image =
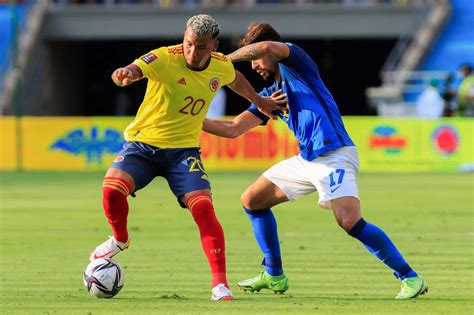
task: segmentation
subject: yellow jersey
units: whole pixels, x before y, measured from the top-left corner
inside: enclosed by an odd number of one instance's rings
[[[231,61],[222,54],[217,52],[212,52],[210,63],[206,69],[199,71],[192,70],[187,67],[183,53],[183,47],[181,43],[180,45],[158,48],[136,59],[133,64],[138,67],[144,77],[148,79],[145,95],[134,120],[125,130],[124,135],[126,141],[137,141],[161,148],[177,148],[198,147],[203,122],[211,102],[219,88],[234,81],[235,77],[235,70]]]

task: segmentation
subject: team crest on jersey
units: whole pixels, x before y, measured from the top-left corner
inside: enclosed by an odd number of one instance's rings
[[[122,162],[124,160],[124,156],[120,155],[116,157],[114,161],[115,162]]]
[[[211,91],[213,92],[217,91],[218,87],[219,89],[219,83],[220,85],[219,79],[216,77],[215,77],[211,79],[209,85]]]
[[[141,58],[146,64],[149,64],[156,60],[158,57],[153,53],[151,52]]]

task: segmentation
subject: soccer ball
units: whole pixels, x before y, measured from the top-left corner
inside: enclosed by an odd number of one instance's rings
[[[87,266],[83,276],[84,285],[90,294],[98,298],[111,298],[119,293],[124,284],[124,273],[121,267],[115,260],[101,258],[93,261]]]

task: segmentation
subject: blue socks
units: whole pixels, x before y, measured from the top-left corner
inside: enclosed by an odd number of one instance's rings
[[[418,276],[416,272],[412,270],[401,254],[390,239],[383,230],[361,218],[354,226],[348,234],[362,242],[369,251],[386,265],[393,270],[396,277],[402,279]],[[252,224],[255,237],[264,257],[263,263],[266,267],[266,271],[273,276],[277,276],[283,274],[279,240],[278,238],[277,225],[276,221],[271,209],[266,209],[252,212],[244,208]]]
[[[244,207],[245,210],[252,224],[255,237],[260,248],[264,256],[263,265],[265,265],[267,273],[273,276],[278,276],[284,273],[283,272],[277,228],[277,224],[274,215],[270,209],[266,209],[252,212]]]
[[[393,270],[396,277],[400,279],[408,278],[417,276],[416,272],[412,270],[401,254],[390,239],[383,230],[372,224],[367,222],[362,217],[352,228],[348,234],[362,242],[369,251],[386,265]]]

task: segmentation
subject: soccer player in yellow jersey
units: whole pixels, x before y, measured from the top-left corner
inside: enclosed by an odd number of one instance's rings
[[[107,172],[103,182],[103,206],[114,235],[94,249],[89,257],[91,261],[98,258],[111,258],[129,246],[130,240],[127,229],[128,204],[127,197],[148,184],[157,176],[164,177],[181,205],[189,210],[199,229],[203,249],[210,265],[212,276],[212,291],[211,300],[233,300],[226,278],[225,247],[224,234],[221,226],[215,215],[212,202],[210,184],[200,158],[199,145],[199,138],[204,118],[211,102],[220,87],[226,85],[256,105],[265,114],[271,117],[271,112],[278,108],[278,102],[268,98],[261,98],[243,76],[235,70],[231,62],[222,54],[217,52],[219,27],[214,19],[207,15],[197,15],[189,18],[182,45],[158,48],[142,56],[129,65],[113,72],[112,79],[117,86],[125,86],[143,78],[148,78],[148,83],[144,99],[133,122],[127,127],[124,133],[127,142]]]

